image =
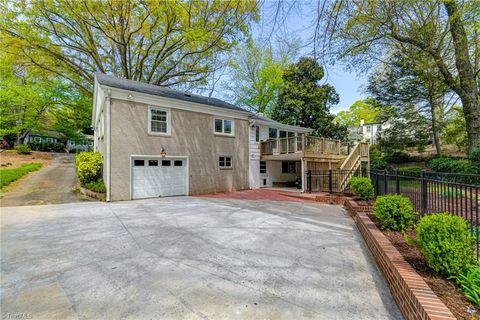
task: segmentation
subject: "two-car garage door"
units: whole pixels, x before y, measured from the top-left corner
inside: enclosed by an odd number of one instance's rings
[[[132,199],[181,195],[187,195],[187,162],[186,158],[160,158],[136,157],[132,159]]]

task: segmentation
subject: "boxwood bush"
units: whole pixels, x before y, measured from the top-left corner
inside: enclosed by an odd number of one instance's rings
[[[370,179],[363,177],[352,177],[349,183],[353,194],[363,200],[369,200],[373,198],[374,196],[374,189]]]
[[[404,231],[411,227],[412,225],[415,213],[410,199],[402,195],[390,194],[391,195],[378,196],[373,206],[373,215],[380,220],[380,227],[382,230],[393,231]]]
[[[466,271],[470,266],[473,259],[473,249],[472,238],[468,230],[467,221],[460,217],[451,215],[447,212],[443,213],[428,215],[421,218],[415,229],[417,236],[417,241],[424,256],[429,266],[436,271],[445,275],[454,276]]]
[[[75,158],[75,162],[77,174],[78,177],[82,186],[95,181],[99,180],[102,176],[102,172],[103,160],[101,154],[97,152],[82,152],[77,154]]]

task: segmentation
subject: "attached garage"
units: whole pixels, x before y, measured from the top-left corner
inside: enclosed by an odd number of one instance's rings
[[[186,195],[188,194],[188,157],[162,157],[136,156],[131,159],[132,172],[131,170],[132,177],[131,181],[132,195],[132,199]]]

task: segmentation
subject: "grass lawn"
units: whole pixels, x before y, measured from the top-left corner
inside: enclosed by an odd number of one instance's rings
[[[19,167],[10,169],[0,169],[0,188],[4,188],[5,187],[11,183],[19,179],[30,172],[39,170],[42,166],[42,164],[40,163],[26,163],[28,164],[23,164]]]

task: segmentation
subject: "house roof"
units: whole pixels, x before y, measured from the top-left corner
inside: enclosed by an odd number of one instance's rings
[[[95,77],[100,85],[104,85],[110,87],[142,93],[154,95],[169,98],[204,104],[216,107],[221,108],[248,113],[249,112],[239,107],[219,99],[203,96],[159,86],[126,79],[100,73],[95,73]]]

